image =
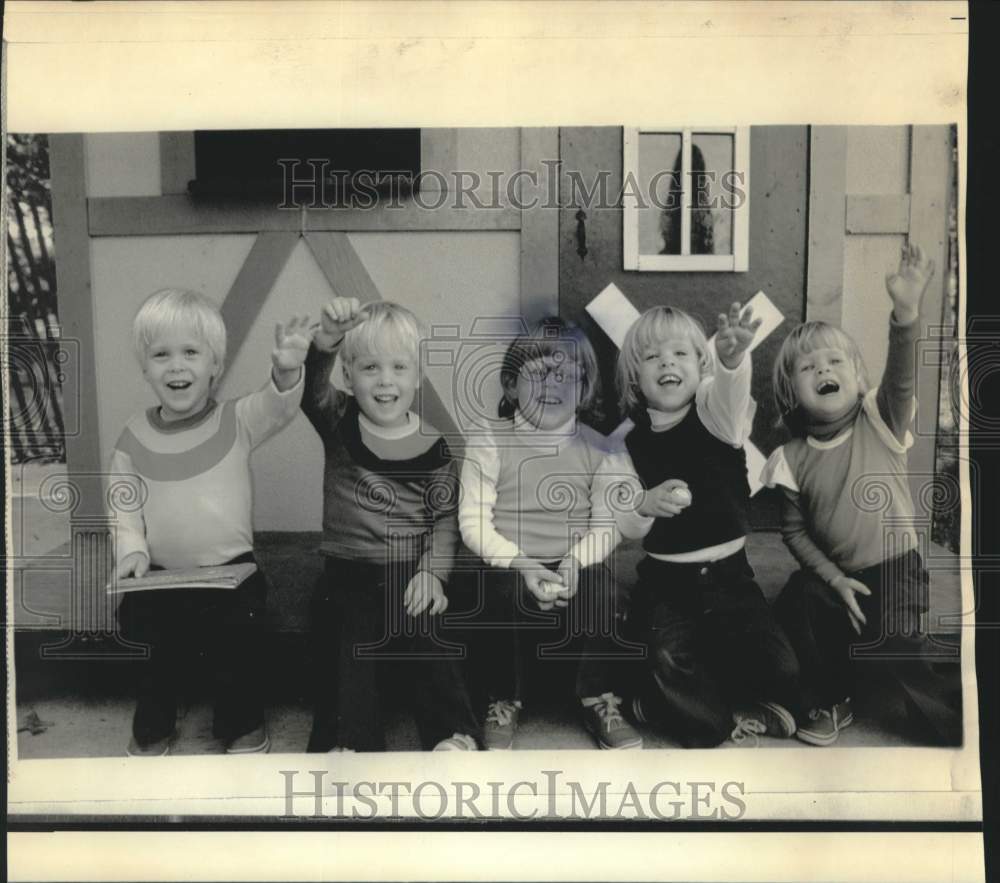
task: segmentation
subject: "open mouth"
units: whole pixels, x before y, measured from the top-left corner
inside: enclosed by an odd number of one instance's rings
[[[388,405],[398,401],[398,396],[391,394],[379,394],[373,396],[374,400],[381,405]]]
[[[835,394],[841,390],[839,384],[832,380],[825,380],[818,385],[817,389],[817,393],[822,396]]]
[[[171,381],[166,384],[168,388],[175,391],[182,391],[188,389],[191,385],[191,381]]]
[[[669,373],[660,377],[657,382],[659,386],[679,386],[682,381],[679,375]]]
[[[562,401],[560,398],[550,397],[541,397],[537,400],[540,405],[558,405],[562,403]]]

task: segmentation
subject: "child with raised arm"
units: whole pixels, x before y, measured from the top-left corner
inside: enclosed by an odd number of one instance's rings
[[[780,412],[794,438],[771,454],[761,478],[767,486],[779,486],[783,494],[782,533],[786,544],[801,565],[775,605],[799,656],[810,709],[798,725],[797,737],[812,745],[831,745],[853,720],[854,670],[851,646],[857,644],[869,661],[885,662],[901,689],[913,723],[934,741],[955,745],[960,739],[960,721],[942,680],[928,663],[928,635],[921,633],[920,618],[928,608],[928,577],[918,550],[907,470],[907,452],[913,441],[908,428],[914,417],[914,345],[918,334],[920,305],[934,270],[920,246],[906,246],[897,271],[885,277],[892,304],[886,370],[877,389],[868,390],[867,373],[855,341],[842,330],[823,322],[804,322],[785,339],[774,367],[774,392]]]
[[[421,377],[418,349],[423,332],[417,318],[403,306],[383,301],[361,307],[357,298],[337,298],[325,307],[308,356],[302,409],[323,441],[325,455],[322,554],[326,562],[313,604],[313,626],[317,644],[315,713],[308,751],[377,751],[386,749],[380,707],[389,674],[402,681],[411,701],[423,748],[438,750],[477,750],[479,730],[467,696],[457,646],[446,647],[436,636],[431,620],[447,608],[445,591],[458,539],[458,469],[440,432],[411,410]],[[330,385],[330,375],[339,352],[348,394]]]
[[[642,649],[626,647],[619,634],[620,606],[616,583],[604,562],[618,541],[611,513],[593,479],[606,455],[607,439],[578,418],[592,410],[598,399],[598,367],[593,347],[580,329],[551,316],[509,343],[501,368],[500,429],[486,437],[470,439],[465,452],[459,520],[463,541],[478,559],[478,566],[462,573],[463,586],[477,593],[478,624],[469,630],[470,667],[476,695],[485,709],[484,736],[487,749],[506,750],[512,747],[523,702],[522,690],[527,662],[536,655],[544,662],[568,657],[577,663],[575,690],[585,725],[601,749],[638,749],[642,738],[620,713],[614,678],[622,658]]]
[[[637,721],[655,724],[689,747],[711,747],[731,736],[736,742],[763,734],[786,738],[794,733],[798,670],[794,653],[773,618],[745,554],[749,498],[744,448],[755,407],[750,394],[751,362],[747,350],[760,323],[734,303],[728,315],[721,314],[714,347],[718,366],[700,324],[681,310],[659,306],[646,311],[629,330],[619,356],[618,377],[623,406],[636,425],[625,438],[626,453],[612,455],[605,466],[610,473],[627,476],[616,520],[624,536],[641,539],[647,557],[641,562],[629,617],[647,642],[649,669],[638,678],[631,707]]]
[[[258,392],[218,404],[213,396],[226,360],[226,329],[217,307],[204,294],[169,288],[152,294],[140,308],[133,322],[133,343],[142,372],[160,403],[131,418],[115,445],[109,470],[116,480],[135,481],[134,506],[115,507],[116,577],[142,576],[151,568],[175,569],[253,562],[252,485],[249,461],[251,450],[282,429],[297,413],[302,391],[302,366],[308,346],[308,321],[304,318],[277,326],[270,378]],[[178,589],[128,592],[117,611],[123,637],[148,646],[127,753],[131,756],[167,755],[175,732],[180,673],[185,652],[196,645],[207,657],[216,700],[213,732],[229,753],[267,752],[269,744],[263,709],[260,643],[267,587],[259,570],[235,589]]]

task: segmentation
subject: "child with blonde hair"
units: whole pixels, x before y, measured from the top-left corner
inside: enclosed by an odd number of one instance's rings
[[[315,713],[308,751],[385,750],[382,701],[390,676],[403,684],[412,705],[423,747],[436,750],[477,750],[480,731],[468,700],[457,647],[443,646],[432,623],[448,606],[446,591],[457,542],[458,468],[441,433],[411,410],[421,379],[419,352],[422,328],[414,313],[396,303],[378,302],[361,306],[357,299],[338,297],[325,307],[308,356],[302,409],[324,443],[322,554],[325,568],[313,602],[313,625],[317,644]],[[330,385],[330,375],[339,352],[349,394]]]
[[[301,374],[310,334],[306,317],[276,326],[270,378],[258,392],[219,403],[214,397],[226,358],[226,328],[217,306],[201,293],[170,288],[151,294],[138,311],[133,324],[134,351],[159,404],[131,418],[115,444],[109,471],[134,483],[139,507],[115,507],[116,577],[142,576],[151,568],[185,569],[191,567],[253,562],[251,451],[290,422],[297,411],[302,391]],[[261,628],[265,611],[266,584],[259,570],[236,589],[177,589],[126,593],[117,613],[124,638],[148,646],[127,753],[132,756],[166,755],[174,738],[181,665],[185,652],[193,643],[208,657],[208,670],[215,694],[214,734],[230,753],[265,752],[269,746],[262,699]]]
[[[800,658],[809,711],[798,723],[797,738],[814,745],[831,745],[854,718],[855,669],[866,661],[884,663],[901,689],[911,723],[932,741],[951,745],[960,741],[960,723],[951,689],[931,665],[931,644],[920,623],[928,608],[928,576],[919,552],[907,468],[907,452],[913,441],[908,428],[914,417],[914,364],[921,303],[935,268],[919,246],[904,246],[897,272],[887,274],[886,285],[892,304],[887,361],[881,384],[871,390],[859,347],[845,331],[823,322],[804,322],[785,339],[774,367],[774,388],[777,405],[793,438],[771,454],[762,475],[764,484],[782,489],[782,535],[801,567],[778,598],[777,609]]]
[[[686,746],[714,747],[731,735],[736,742],[766,734],[786,738],[794,732],[798,669],[795,655],[774,619],[745,554],[749,501],[745,450],[755,406],[750,394],[751,362],[747,352],[760,321],[734,303],[728,314],[721,314],[713,348],[697,320],[680,310],[664,306],[649,309],[631,326],[619,355],[618,376],[622,404],[636,425],[625,438],[626,452],[613,455],[605,466],[611,479],[622,476],[617,522],[623,536],[641,539],[646,556],[639,566],[629,617],[648,647],[648,669],[638,677],[631,706],[635,719],[660,726]]]

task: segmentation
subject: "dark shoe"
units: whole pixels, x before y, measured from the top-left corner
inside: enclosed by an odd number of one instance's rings
[[[519,700],[496,700],[489,704],[484,726],[483,740],[486,750],[511,750],[515,733],[517,728],[519,715],[522,705]]]
[[[226,748],[226,754],[268,753],[270,746],[270,742],[266,727],[263,725],[233,740]]]
[[[172,743],[176,737],[176,731],[168,736],[144,746],[139,744],[134,735],[132,737],[126,749],[126,755],[130,757],[152,757],[167,756],[170,752],[170,748]]]
[[[839,732],[853,723],[853,716],[850,697],[828,709],[814,709],[810,711],[806,722],[799,724],[795,735],[802,741],[817,746],[829,746],[836,742],[839,736]]]
[[[618,750],[641,749],[643,745],[642,736],[624,719],[619,710],[622,700],[611,693],[606,693],[584,705],[584,717],[587,728],[603,750]]]

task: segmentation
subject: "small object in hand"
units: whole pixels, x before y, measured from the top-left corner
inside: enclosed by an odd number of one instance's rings
[[[565,590],[563,586],[558,583],[551,581],[544,580],[540,582],[541,587],[546,594],[551,595],[557,595],[563,593]]]
[[[679,487],[671,490],[671,495],[676,502],[685,505],[690,505],[693,499],[689,490]]]

